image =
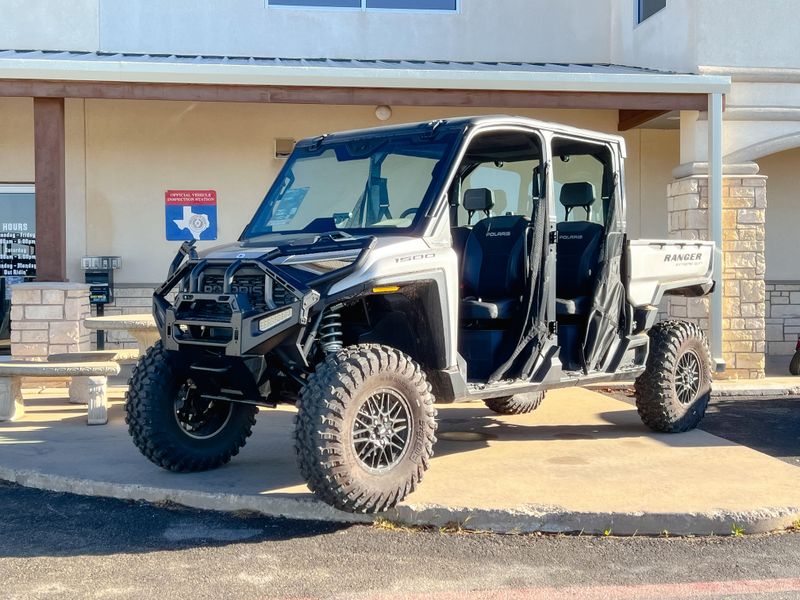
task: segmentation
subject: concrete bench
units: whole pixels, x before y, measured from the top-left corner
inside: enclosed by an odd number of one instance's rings
[[[135,348],[126,348],[128,349],[102,350],[50,354],[46,360],[51,363],[72,363],[95,362],[106,362],[125,363],[136,362],[140,355],[139,350]]]
[[[70,402],[84,404],[88,404],[88,425],[99,425],[107,423],[107,376],[119,374],[120,368],[117,363],[108,361],[90,362],[57,362],[8,361],[0,363],[0,421],[14,421],[24,416],[24,403],[21,391],[21,377],[36,377],[71,378],[69,393]]]

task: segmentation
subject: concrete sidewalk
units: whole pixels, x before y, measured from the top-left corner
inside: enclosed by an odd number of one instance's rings
[[[583,531],[587,533],[642,534],[730,534],[735,524],[750,533],[786,527],[800,517],[800,469],[744,447],[700,431],[677,435],[657,435],[644,428],[631,405],[585,389],[572,388],[548,393],[542,408],[527,416],[498,417],[479,404],[441,405],[436,455],[420,489],[385,517],[414,525],[441,525],[458,521],[470,528],[501,532],[544,531]],[[168,501],[205,509],[250,510],[288,517],[360,522],[370,518],[338,512],[312,498],[297,471],[291,441],[293,408],[263,409],[250,442],[230,464],[213,472],[180,475],[166,472],[149,463],[131,443],[124,424],[123,387],[112,388],[109,426],[86,427],[84,407],[66,404],[63,389],[27,394],[27,415],[21,422],[0,424],[0,478],[43,489],[161,502]]]
[[[731,398],[744,397],[748,398],[759,397],[800,396],[800,376],[792,376],[789,372],[789,366],[792,356],[766,356],[766,377],[761,379],[746,379],[730,380],[724,379],[720,376],[714,379],[712,391],[713,396]],[[633,381],[621,381],[592,384],[587,388],[596,390],[611,389],[625,389],[633,386]]]

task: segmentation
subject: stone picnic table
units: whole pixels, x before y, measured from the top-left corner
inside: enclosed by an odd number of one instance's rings
[[[126,331],[134,337],[138,345],[139,353],[142,354],[159,339],[159,334],[153,315],[148,313],[136,314],[116,315],[86,318],[84,322],[87,329],[109,331]]]

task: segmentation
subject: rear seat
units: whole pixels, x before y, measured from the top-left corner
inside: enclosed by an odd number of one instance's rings
[[[565,221],[557,224],[558,239],[557,248],[556,309],[558,315],[579,315],[587,313],[591,308],[595,282],[601,260],[601,252],[604,235],[604,226],[588,221]],[[567,210],[567,218],[573,209],[580,208],[588,211],[596,199],[594,186],[590,183],[580,182],[563,184],[560,195],[560,202]]]

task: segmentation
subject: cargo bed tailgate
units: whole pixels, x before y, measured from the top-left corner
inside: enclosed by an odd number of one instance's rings
[[[713,289],[713,277],[714,243],[709,241],[685,240],[628,240],[626,250],[627,279],[628,299],[633,306],[658,305],[665,294],[688,296],[703,296]]]

